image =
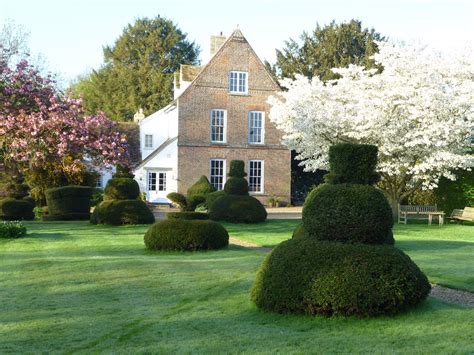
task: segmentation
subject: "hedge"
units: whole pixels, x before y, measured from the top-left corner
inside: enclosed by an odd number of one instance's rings
[[[267,217],[267,213],[263,205],[255,198],[251,196],[231,195],[224,194],[212,203],[209,213],[212,220],[221,220],[234,223],[255,223],[264,222]]]
[[[167,250],[190,251],[201,250],[218,249],[228,245],[229,236],[225,228],[218,223],[207,220],[177,220],[169,219],[155,223],[146,233],[144,237],[144,241],[147,248],[154,250]]]
[[[109,200],[101,202],[95,209],[90,219],[92,224],[108,224],[112,225],[135,224],[152,224],[155,220],[154,215],[143,201],[139,200]]]
[[[93,192],[93,188],[85,186],[75,186],[71,185],[57,188],[47,189],[45,193],[48,210],[49,215],[43,215],[43,220],[86,220],[90,218],[90,211],[91,197]]]
[[[303,221],[306,231],[310,236],[320,240],[329,240],[345,242],[358,242],[374,244],[395,244],[391,232],[393,221],[391,207],[382,192],[371,186],[365,185],[339,184],[340,185],[323,184],[316,188],[308,195],[303,208]]]
[[[6,198],[1,200],[0,201],[0,220],[14,221],[15,220],[33,220],[34,218],[33,207],[34,209],[34,204],[32,204],[28,201],[24,200],[19,200],[12,198]]]
[[[300,313],[325,316],[342,315],[370,316],[395,313],[418,304],[426,298],[430,291],[430,285],[426,277],[407,255],[392,246],[384,245],[350,244],[326,241],[319,241],[313,238],[294,238],[280,244],[267,256],[258,273],[252,289],[252,300],[261,308],[282,313]]]

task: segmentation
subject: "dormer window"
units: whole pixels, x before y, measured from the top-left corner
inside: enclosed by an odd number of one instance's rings
[[[145,134],[144,138],[144,148],[147,149],[152,149],[153,147],[153,135],[149,134]]]
[[[229,91],[230,93],[239,94],[247,94],[248,90],[248,77],[247,72],[235,71],[231,71],[229,74]]]

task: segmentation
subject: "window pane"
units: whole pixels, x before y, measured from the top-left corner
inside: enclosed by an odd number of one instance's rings
[[[156,172],[148,172],[148,190],[151,191],[156,191]]]
[[[225,111],[223,110],[211,110],[211,141],[214,142],[224,142],[225,140],[224,134],[225,130]]]
[[[263,143],[263,113],[261,112],[255,112],[253,111],[249,113],[249,143]]]
[[[166,173],[159,173],[158,182],[158,191],[166,191]]]
[[[263,191],[262,186],[262,161],[250,161],[249,164],[249,191],[252,192],[261,192]]]
[[[224,160],[218,159],[213,159],[212,161],[211,159],[210,176],[210,182],[216,189],[217,190],[222,190],[224,185]]]
[[[145,148],[152,148],[153,146],[153,135],[150,135],[146,134],[145,137]]]

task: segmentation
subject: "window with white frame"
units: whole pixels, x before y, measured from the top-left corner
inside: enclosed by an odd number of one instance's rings
[[[249,136],[248,140],[250,144],[264,144],[264,112],[256,111],[249,111]]]
[[[210,162],[210,182],[214,187],[218,191],[223,189],[225,181],[225,160],[223,159],[211,159]]]
[[[166,172],[161,172],[159,173],[158,174],[158,191],[166,191]]]
[[[166,191],[166,172],[148,172],[148,191]]]
[[[260,160],[250,160],[249,165],[248,172],[249,192],[258,193],[263,193],[263,186],[264,162]]]
[[[248,78],[247,72],[235,71],[231,71],[229,74],[229,89],[230,93],[247,94]]]
[[[148,172],[148,191],[156,191],[156,172]]]
[[[153,135],[151,134],[145,134],[144,138],[144,148],[147,149],[152,149],[153,147]]]
[[[212,143],[226,143],[226,111],[219,109],[214,109],[210,111],[210,139]]]

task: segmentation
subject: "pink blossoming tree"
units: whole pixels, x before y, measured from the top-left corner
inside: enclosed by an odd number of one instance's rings
[[[14,68],[10,68],[1,47],[2,55],[0,59],[0,148],[3,161],[6,165],[24,174],[36,197],[40,197],[47,187],[69,184],[82,184],[86,173],[92,172],[98,167],[116,165],[129,166],[127,138],[116,131],[116,124],[102,113],[86,116],[79,100],[62,95],[56,91],[51,77],[45,78],[25,60],[20,61]]]

